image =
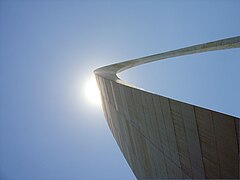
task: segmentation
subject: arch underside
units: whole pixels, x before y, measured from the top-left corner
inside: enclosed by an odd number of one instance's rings
[[[235,117],[208,109],[185,103],[159,95],[144,91],[124,82],[118,78],[116,74],[131,67],[150,62],[189,54],[200,53],[210,51],[227,49],[240,47],[240,36],[198,45],[158,54],[111,65],[100,68],[94,71],[95,75],[101,94],[104,114],[112,133],[129,165],[138,179],[162,179],[173,178],[177,179],[194,178],[200,179],[207,178],[231,178],[240,179],[239,163],[240,159],[239,150],[239,139],[240,119]]]

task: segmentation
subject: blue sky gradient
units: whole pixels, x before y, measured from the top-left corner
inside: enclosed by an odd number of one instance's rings
[[[209,1],[133,1],[86,1],[68,0],[33,1],[29,0],[21,1],[8,1],[2,0],[0,4],[0,179],[15,180],[53,180],[98,179],[131,180],[135,178],[113,138],[103,116],[101,108],[94,106],[87,102],[83,92],[84,84],[91,76],[94,69],[104,65],[158,53],[197,44],[240,35],[240,10],[240,1],[235,0]],[[240,98],[239,94],[240,90],[239,80],[240,54],[239,49],[174,58],[168,61],[153,63],[138,67],[120,74],[123,79],[151,91],[230,114],[239,116]]]

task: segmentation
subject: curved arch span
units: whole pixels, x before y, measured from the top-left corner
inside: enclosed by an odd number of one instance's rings
[[[239,150],[239,141],[240,118],[231,116],[207,109],[144,91],[122,81],[116,74],[120,72],[135,66],[151,62],[179,56],[240,47],[240,36],[192,46],[162,53],[135,59],[106,66],[95,70],[94,72],[101,94],[104,114],[112,133],[129,165],[138,179],[166,179],[170,178],[181,179],[198,178],[196,179],[209,178],[229,178],[240,179],[239,163],[240,159]]]

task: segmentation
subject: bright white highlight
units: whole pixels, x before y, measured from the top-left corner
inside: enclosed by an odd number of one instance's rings
[[[95,105],[101,106],[101,99],[99,90],[97,84],[95,77],[92,76],[85,84],[84,89],[84,95],[90,103],[94,104]]]

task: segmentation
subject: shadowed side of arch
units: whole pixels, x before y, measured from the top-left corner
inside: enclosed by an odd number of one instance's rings
[[[117,73],[132,67],[146,63],[184,55],[234,48],[240,48],[240,36],[216,41],[193,46],[149,56],[118,63],[100,68],[94,71],[95,75],[101,94],[104,114],[112,133],[129,165],[138,179],[197,178],[197,179],[208,178],[232,178],[237,179],[240,177],[239,166],[239,137],[240,119],[236,117],[231,116],[207,109],[182,102],[159,95],[146,92],[123,81],[117,77]]]

